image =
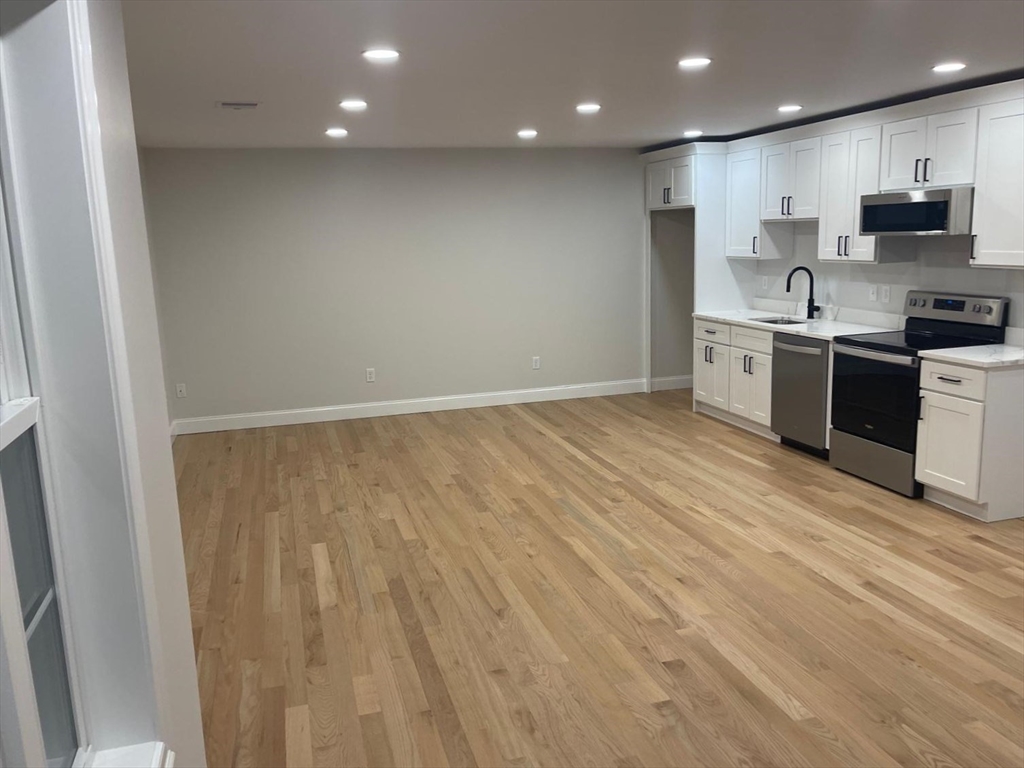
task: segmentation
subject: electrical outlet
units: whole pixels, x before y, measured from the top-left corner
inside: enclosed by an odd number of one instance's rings
[[[534,356],[532,359],[532,370],[539,370],[541,367],[541,358],[538,356]]]
[[[768,290],[769,284],[768,277],[766,276],[762,276],[761,281],[761,289],[764,290]]]
[[[869,285],[868,291],[869,297],[868,295],[869,301],[878,301],[878,289],[877,285]]]
[[[891,299],[891,287],[888,285],[882,285],[880,291],[880,296],[881,302],[885,303],[889,303]]]
[[[366,383],[375,383],[375,368],[366,368]]]
[[[180,399],[187,397],[187,391],[185,383],[178,383],[176,386],[176,397]]]

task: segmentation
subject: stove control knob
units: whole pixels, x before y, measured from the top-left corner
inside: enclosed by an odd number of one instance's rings
[[[994,311],[992,306],[985,306],[983,309],[984,313],[988,315],[992,315]]]
[[[909,305],[912,306],[917,306],[918,302],[919,301],[915,298],[910,298],[909,301]]]
[[[980,313],[982,310],[982,306],[979,304],[974,304],[973,307],[973,312],[976,313]]]

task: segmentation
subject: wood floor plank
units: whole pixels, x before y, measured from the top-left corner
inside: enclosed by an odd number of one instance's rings
[[[825,463],[694,413],[688,390],[181,436],[174,454],[208,763],[215,766],[719,766],[756,764],[798,766],[1018,766],[1024,755],[1024,520],[984,525],[920,500],[909,500],[832,469]]]

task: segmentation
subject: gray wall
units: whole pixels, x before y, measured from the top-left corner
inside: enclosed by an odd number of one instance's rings
[[[173,419],[641,378],[642,374],[643,175],[633,151],[612,150],[145,150],[142,159],[168,387],[186,382],[188,399],[171,399]],[[367,367],[376,368],[377,383],[364,382]],[[530,370],[533,355],[542,357],[542,369]]]
[[[694,209],[653,211],[651,217],[651,369],[654,379],[692,375],[692,364],[694,293]]]
[[[1005,269],[982,269],[969,267],[969,239],[965,237],[949,238],[915,238],[911,241],[893,243],[898,247],[917,247],[917,258],[910,261],[885,264],[861,264],[821,262],[817,259],[817,224],[796,222],[795,259],[758,262],[757,297],[805,302],[807,287],[803,275],[795,278],[793,295],[785,293],[785,275],[796,265],[807,265],[815,274],[817,303],[902,315],[907,290],[918,289],[947,290],[974,294],[1008,296],[1011,300],[1010,324],[1018,328],[1024,326],[1024,271]],[[891,299],[888,304],[877,301],[869,301],[869,287],[891,285]],[[761,277],[768,277],[768,290],[761,287]]]

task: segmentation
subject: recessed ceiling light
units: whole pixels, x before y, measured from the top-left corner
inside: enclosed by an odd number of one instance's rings
[[[340,102],[339,106],[346,111],[356,112],[365,110],[367,108],[367,104],[364,100],[358,99],[347,99]]]
[[[593,114],[597,112],[601,109],[601,105],[597,103],[581,103],[576,106],[576,111],[581,114]]]
[[[694,138],[699,137],[703,135],[703,131],[694,129],[695,130],[690,130],[684,131],[683,136],[686,138]]]
[[[532,139],[536,137],[538,133],[535,129],[529,128],[518,130],[518,136],[522,139]]]
[[[331,127],[326,130],[325,133],[328,136],[332,138],[343,138],[348,135],[348,131],[346,129],[339,127]]]
[[[781,113],[791,113],[800,111],[803,107],[800,105],[790,104],[792,105],[783,105],[778,107],[778,111]]]
[[[697,69],[705,67],[711,63],[711,59],[704,57],[690,57],[679,60],[678,67],[686,69]]]
[[[959,62],[946,62],[935,65],[932,69],[938,73],[946,73],[959,71],[965,69],[966,64]]]
[[[386,48],[374,48],[363,51],[363,55],[366,59],[377,62],[389,62],[397,60],[400,54],[397,50]]]

